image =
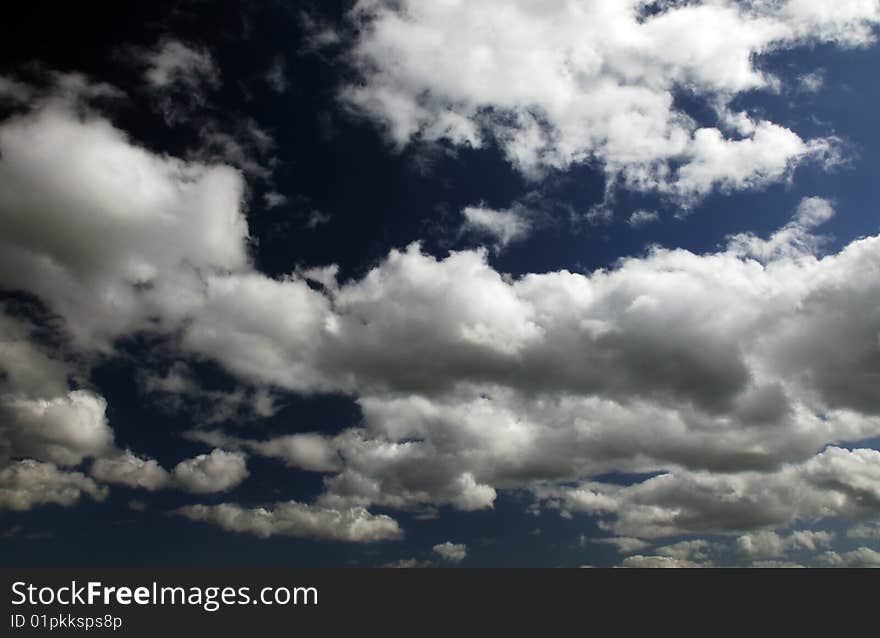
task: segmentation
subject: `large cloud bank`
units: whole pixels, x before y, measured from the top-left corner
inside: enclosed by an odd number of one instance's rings
[[[491,508],[500,489],[528,489],[538,508],[599,515],[606,530],[622,538],[655,538],[686,533],[744,533],[833,517],[867,519],[880,515],[880,452],[838,446],[880,435],[880,237],[864,237],[826,256],[816,229],[835,212],[828,200],[805,198],[788,224],[766,239],[743,233],[707,255],[659,248],[588,274],[559,271],[512,277],[491,267],[486,250],[457,251],[437,259],[416,244],[390,252],[362,278],[339,283],[332,266],[273,279],[257,271],[248,257],[243,174],[227,166],[189,162],[145,151],[88,104],[85,79],[46,93],[0,125],[0,286],[37,296],[53,314],[75,353],[113,353],[115,339],[143,331],[162,336],[187,355],[211,358],[249,386],[310,394],[340,391],[356,399],[363,412],[362,423],[342,424],[337,434],[301,433],[270,439],[213,431],[189,433],[216,448],[167,470],[155,461],[116,447],[103,398],[82,383],[76,365],[36,335],[36,326],[12,311],[2,315],[0,410],[0,506],[19,510],[46,503],[71,505],[82,495],[102,499],[108,482],[151,490],[175,488],[199,494],[228,491],[248,478],[246,454],[264,455],[305,470],[325,473],[324,490],[313,503],[282,502],[260,508],[226,503],[186,507],[179,514],[235,531],[365,541],[400,539],[397,522],[368,508],[432,512],[443,505],[465,510]],[[802,1],[755,8],[749,20],[773,26],[776,13],[801,7],[802,31],[786,37],[867,38],[865,3],[846,3],[831,16]],[[593,480],[611,470],[662,474],[626,488]],[[759,80],[734,64],[720,87],[737,88]],[[705,9],[747,19],[722,2]],[[92,479],[76,468],[90,458]]]

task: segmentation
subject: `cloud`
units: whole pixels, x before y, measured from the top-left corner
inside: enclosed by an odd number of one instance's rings
[[[869,524],[863,524],[854,526],[847,530],[846,535],[848,538],[861,539],[880,540],[880,526],[876,523]]]
[[[825,83],[825,72],[821,69],[814,72],[801,75],[797,79],[799,89],[806,93],[817,93],[822,89]]]
[[[688,540],[657,548],[656,553],[661,556],[679,560],[690,560],[705,563],[709,560],[709,553],[713,548],[713,544],[703,539],[696,539],[694,540]]]
[[[877,515],[878,452],[839,446],[880,435],[880,406],[875,384],[879,368],[880,237],[864,237],[829,255],[815,230],[835,212],[831,201],[804,199],[788,224],[767,238],[741,233],[707,254],[656,247],[591,273],[560,271],[511,276],[491,266],[487,250],[464,250],[434,257],[416,243],[390,251],[363,275],[339,282],[334,264],[273,278],[259,272],[247,255],[242,173],[226,165],[185,161],[144,150],[87,105],[83,78],[66,84],[79,98],[50,93],[0,126],[0,286],[35,295],[62,328],[66,348],[84,357],[113,354],[116,339],[142,332],[161,338],[183,358],[191,356],[219,363],[248,392],[342,393],[356,400],[363,418],[328,437],[302,433],[260,439],[238,436],[211,444],[221,449],[182,462],[171,471],[173,485],[203,494],[231,489],[248,476],[244,452],[280,459],[291,466],[329,474],[314,504],[264,511],[236,506],[196,511],[229,529],[287,529],[287,514],[384,522],[364,508],[383,507],[423,514],[447,505],[465,511],[492,508],[500,490],[528,489],[543,506],[570,516],[583,512],[601,517],[601,527],[616,536],[638,538],[714,533],[740,535],[836,516],[867,519]],[[6,314],[0,341],[1,405],[16,418],[4,422],[5,453],[72,464],[97,455],[94,472],[108,481],[141,484],[151,459],[114,449],[102,398],[76,380],[75,365],[38,342],[31,326]],[[653,477],[631,486],[617,486],[594,479],[610,471],[648,473]],[[171,370],[155,382],[171,392],[191,393],[184,370]],[[75,436],[65,428],[79,418]]]
[[[277,409],[275,398],[269,389],[262,388],[252,389],[240,385],[230,390],[219,390],[207,389],[199,382],[196,374],[189,365],[181,361],[176,361],[163,373],[147,371],[141,373],[139,381],[144,392],[156,401],[157,406],[167,412],[176,414],[189,413],[194,420],[201,425],[230,421],[243,423],[274,415]]]
[[[132,143],[124,133],[94,112],[63,97],[51,96],[26,113],[6,119],[0,127],[0,285],[10,290],[25,290],[38,296],[66,320],[66,328],[79,346],[106,350],[115,337],[151,327],[150,317],[181,317],[202,288],[201,275],[215,270],[232,271],[245,267],[247,226],[241,208],[244,186],[241,175],[231,167],[187,162],[154,154]]]
[[[28,459],[18,461],[0,469],[0,509],[23,511],[39,505],[54,504],[68,507],[79,501],[81,495],[85,494],[98,501],[105,499],[108,492],[106,488],[98,486],[93,480],[78,472],[67,472],[60,470],[53,464]]]
[[[627,557],[623,560],[620,566],[627,568],[651,569],[666,568],[693,568],[706,567],[703,564],[692,561],[664,556],[655,556],[636,555]]]
[[[492,239],[495,243],[496,248],[503,248],[515,241],[524,239],[531,230],[531,222],[518,210],[495,210],[483,207],[470,206],[463,209],[462,214],[465,220],[463,230],[486,236]]]
[[[106,417],[106,399],[86,389],[70,390],[70,382],[80,378],[78,366],[73,362],[64,359],[63,354],[47,342],[45,332],[51,332],[51,320],[42,326],[44,338],[39,342],[40,328],[29,320],[11,316],[13,308],[8,305],[0,308],[0,467],[6,466],[12,457],[28,457],[64,466],[76,466],[88,457],[98,457],[114,449],[114,436]]]
[[[356,36],[348,45],[347,60],[362,76],[342,89],[343,102],[381,123],[394,146],[442,140],[479,149],[491,139],[518,170],[535,179],[550,170],[588,162],[603,168],[610,184],[620,183],[634,189],[659,191],[689,203],[714,190],[752,189],[786,178],[795,166],[812,158],[822,162],[835,145],[834,139],[803,140],[795,131],[732,107],[738,95],[755,90],[774,91],[779,82],[756,64],[759,55],[821,41],[846,48],[872,43],[880,12],[875,3],[852,0],[833,13],[815,3],[795,0],[741,4],[731,0],[661,4],[650,14],[642,1],[561,3],[501,0],[477,3],[421,3],[413,1],[362,0],[347,14]],[[683,90],[715,110],[717,122],[700,125],[679,106],[674,95]]]
[[[801,564],[789,561],[765,560],[763,561],[755,561],[751,563],[750,567],[755,568],[784,569],[801,568],[805,568],[805,566]]]
[[[224,434],[218,431],[190,431],[184,435],[189,439],[212,445],[235,449],[244,449],[261,456],[283,460],[287,466],[315,472],[329,472],[341,470],[342,464],[338,455],[339,443],[335,438],[317,433],[301,433],[279,436],[264,440],[249,440]]]
[[[656,211],[638,210],[633,212],[627,220],[628,225],[634,228],[640,228],[651,223],[659,221],[660,217]]]
[[[169,486],[171,478],[168,472],[152,459],[143,459],[134,454],[129,449],[117,456],[95,460],[90,470],[93,477],[103,482],[121,484],[136,488],[141,488],[152,491]]]
[[[207,49],[192,46],[179,41],[165,38],[160,40],[153,49],[137,49],[132,51],[133,56],[144,68],[144,79],[155,97],[159,109],[168,124],[173,125],[188,121],[193,111],[206,105],[208,93],[220,86],[220,73]]]
[[[874,477],[880,470],[880,452],[869,449],[848,450],[836,447],[829,448],[801,463],[786,465],[774,472],[751,472],[727,473],[681,470],[665,473],[636,484],[624,487],[593,482],[570,488],[539,489],[536,494],[552,508],[570,512],[589,512],[606,516],[599,526],[616,534],[646,538],[707,533],[727,534],[771,527],[788,527],[800,521],[815,521],[832,517],[854,520],[875,518],[880,510],[880,497]],[[739,543],[740,549],[756,556],[773,556],[794,547],[817,547],[830,541],[830,536],[817,532],[794,532],[787,540],[766,534],[749,535]]]
[[[274,58],[270,67],[265,76],[266,81],[269,86],[275,93],[282,94],[286,92],[288,87],[286,64],[283,56],[279,55]]]
[[[642,550],[650,546],[650,544],[640,539],[629,537],[613,537],[609,538],[603,538],[591,539],[593,542],[612,545],[616,547],[617,551],[623,554],[631,554]]]
[[[433,546],[432,551],[445,560],[451,562],[461,562],[467,557],[467,546],[464,544],[457,544],[447,541]]]
[[[285,205],[288,203],[288,197],[280,193],[272,191],[265,193],[263,198],[266,208],[270,209]]]
[[[429,561],[423,561],[416,558],[408,558],[406,559],[400,559],[383,565],[384,568],[394,568],[398,569],[417,568],[426,568],[433,567],[433,564]]]
[[[244,454],[215,449],[211,453],[199,455],[191,459],[182,461],[176,465],[172,472],[173,480],[185,490],[195,493],[213,493],[227,491],[241,483],[249,474],[247,468]]]
[[[291,501],[276,504],[271,508],[245,508],[238,505],[226,503],[212,506],[200,505],[187,506],[177,510],[179,514],[191,520],[212,523],[228,531],[253,534],[264,539],[276,535],[362,543],[399,540],[403,535],[396,521],[385,515],[374,515],[359,507],[338,510]]]
[[[13,450],[16,455],[26,456],[67,466],[77,465],[86,457],[99,455],[113,446],[113,433],[107,423],[105,413],[107,403],[102,397],[86,391],[79,390],[70,392],[65,396],[51,399],[36,399],[8,398],[2,402],[2,413],[7,422],[0,426],[0,436],[4,436],[3,446]]]
[[[308,229],[314,229],[321,225],[327,224],[331,221],[332,217],[329,213],[325,213],[319,210],[313,210],[309,212],[305,226]]]
[[[0,76],[0,102],[6,102],[14,104],[24,104],[28,102],[32,99],[33,93],[32,89],[27,85],[5,76]]]
[[[205,83],[214,85],[219,82],[219,74],[208,52],[203,49],[193,48],[175,40],[164,40],[159,42],[155,49],[144,53],[144,61],[150,64],[144,75],[146,79],[153,87],[164,88],[179,83],[195,89]]]
[[[867,547],[861,547],[859,548],[842,554],[834,551],[829,551],[819,556],[819,561],[824,564],[830,567],[858,567],[863,568],[867,567],[874,568],[880,567],[880,553]]]
[[[765,530],[741,536],[737,540],[738,548],[745,554],[754,559],[780,558],[786,556],[791,550],[808,550],[814,553],[819,547],[828,547],[834,538],[834,534],[829,532],[804,530],[794,531],[787,536],[783,536],[775,532]]]

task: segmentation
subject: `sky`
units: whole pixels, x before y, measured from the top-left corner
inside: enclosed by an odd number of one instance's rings
[[[873,0],[557,0],[266,2],[177,0],[142,3],[27,3],[0,27],[0,563],[9,566],[547,567],[867,567],[880,565],[880,264],[878,92],[880,2]]]

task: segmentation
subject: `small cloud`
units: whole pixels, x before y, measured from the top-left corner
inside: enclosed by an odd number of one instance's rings
[[[158,107],[168,125],[174,125],[188,120],[192,112],[206,104],[208,92],[220,86],[220,73],[210,53],[205,49],[190,46],[175,40],[163,39],[153,48],[146,50],[134,50],[134,56],[145,69],[144,80],[156,96]]]
[[[282,206],[288,203],[288,197],[280,193],[273,191],[264,194],[263,196],[264,204],[267,209],[270,209]]]
[[[286,63],[282,55],[277,55],[265,76],[266,82],[273,91],[279,94],[285,93],[288,87]]]
[[[433,567],[433,564],[429,561],[423,561],[416,558],[410,558],[406,559],[401,559],[387,563],[382,567],[389,568],[426,568]]]
[[[164,40],[159,43],[156,48],[141,55],[147,66],[145,78],[150,85],[156,88],[166,88],[177,84],[181,84],[195,90],[206,84],[215,87],[219,85],[219,71],[207,50],[191,47],[174,40]]]
[[[609,544],[615,546],[618,552],[624,554],[629,554],[646,549],[650,544],[640,539],[631,537],[613,537],[611,538],[604,538],[592,539],[594,543]],[[582,546],[588,540],[586,536],[582,536],[580,540]]]
[[[634,211],[627,220],[627,224],[633,228],[641,228],[651,223],[657,222],[660,218],[659,214],[655,211],[642,210]]]
[[[806,93],[816,93],[821,90],[824,85],[825,79],[825,75],[824,70],[820,69],[819,70],[806,74],[802,75],[797,78],[797,86],[800,91]]]
[[[444,543],[435,545],[432,549],[432,551],[442,557],[444,560],[452,562],[460,562],[466,558],[467,554],[467,546],[464,544],[455,544],[448,541]]]
[[[532,229],[532,224],[525,216],[522,210],[518,209],[497,210],[479,206],[468,206],[461,212],[465,219],[463,230],[474,232],[494,238],[496,249],[505,247],[511,243],[525,238]]]
[[[317,15],[301,10],[299,14],[299,22],[303,32],[303,40],[305,44],[303,48],[305,52],[313,52],[342,43],[342,38],[340,34],[329,22]]]
[[[318,210],[312,210],[309,215],[305,225],[306,229],[313,229],[320,225],[328,223],[331,219],[331,215]]]

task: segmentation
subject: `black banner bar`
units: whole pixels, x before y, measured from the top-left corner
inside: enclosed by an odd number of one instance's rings
[[[839,618],[839,610],[869,613],[874,606],[876,575],[868,570],[470,570],[284,570],[104,569],[1,569],[6,612],[0,636],[93,634],[127,636],[196,635],[203,636],[283,635],[321,631],[321,636],[359,627],[369,635],[390,631],[395,634],[425,629],[471,632],[474,618],[499,630],[570,626],[591,634],[599,623],[611,622],[618,631],[699,628],[705,613],[724,620],[726,628],[766,618],[791,622]]]

